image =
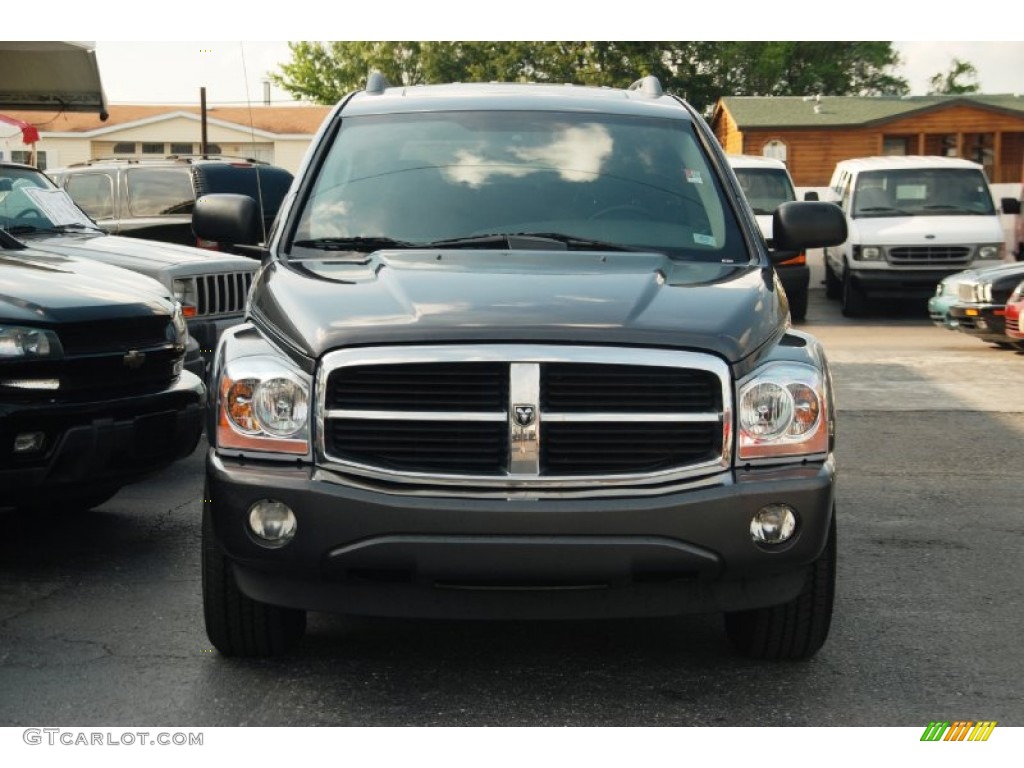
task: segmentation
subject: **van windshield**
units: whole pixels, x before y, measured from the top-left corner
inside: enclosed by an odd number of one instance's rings
[[[692,126],[684,121],[584,113],[497,111],[464,111],[345,118],[301,212],[288,250],[293,258],[321,258],[323,250],[367,250],[386,247],[498,247],[512,236],[529,236],[561,243],[561,247],[656,251],[675,257],[742,264],[751,261],[734,217]]]
[[[869,171],[860,173],[854,191],[852,216],[856,218],[910,216],[994,215],[995,211],[987,180],[981,171],[970,169],[931,168]]]
[[[759,168],[735,168],[733,169],[748,202],[756,215],[771,215],[778,206],[786,202],[795,201],[796,197],[787,172],[781,169]]]

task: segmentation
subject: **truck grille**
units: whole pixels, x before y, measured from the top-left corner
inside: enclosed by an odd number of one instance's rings
[[[888,259],[891,264],[944,264],[967,263],[970,259],[972,249],[967,246],[907,246],[888,248]]]
[[[197,300],[197,315],[202,317],[240,314],[244,312],[246,299],[253,279],[253,272],[234,272],[199,276],[185,279],[194,283],[195,289],[194,294]]]
[[[327,354],[320,372],[318,410],[321,426],[318,446],[323,462],[333,469],[397,483],[529,488],[587,486],[611,483],[645,485],[720,471],[728,463],[731,402],[728,368],[715,357],[693,353],[652,350],[515,345],[396,348],[389,350],[348,350]]]

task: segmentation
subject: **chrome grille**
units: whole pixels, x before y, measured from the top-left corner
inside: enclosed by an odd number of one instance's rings
[[[347,350],[326,354],[318,378],[318,451],[325,468],[393,483],[522,489],[649,485],[709,475],[727,467],[730,453],[731,388],[728,367],[715,357],[696,353],[656,350],[495,344],[486,345]]]
[[[212,316],[240,314],[244,312],[246,299],[253,277],[253,272],[235,272],[231,273],[217,273],[185,279],[194,282],[198,316]]]
[[[968,246],[902,246],[888,248],[888,259],[890,263],[909,264],[920,264],[937,263],[942,264],[967,263],[970,259],[972,248]]]

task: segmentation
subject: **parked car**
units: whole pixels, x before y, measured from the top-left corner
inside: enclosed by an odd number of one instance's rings
[[[222,330],[241,321],[247,293],[257,266],[253,259],[225,253],[216,253],[179,245],[108,235],[42,172],[30,166],[0,162],[0,227],[39,250],[91,259],[135,271],[158,280],[182,304],[192,342],[188,368],[203,377]]]
[[[1024,261],[1024,217],[1021,213],[1022,204],[1024,204],[1024,183],[1022,183],[1021,199],[1007,198],[1003,198],[1001,202],[1001,206],[1003,213],[1016,216],[1014,231],[1012,238],[1013,247],[1013,253],[1017,261]]]
[[[832,391],[823,348],[812,336],[791,330],[785,299],[763,236],[713,134],[699,113],[648,76],[627,90],[529,84],[466,84],[390,88],[377,76],[332,111],[297,185],[304,192],[286,200],[253,289],[246,324],[224,333],[215,363],[203,523],[203,599],[207,634],[222,654],[264,655],[284,652],[302,636],[307,610],[418,617],[534,618],[621,617],[723,611],[727,635],[741,652],[760,658],[808,658],[825,642],[832,612],[836,554]],[[837,243],[846,238],[844,217],[832,203],[790,202],[774,210],[773,235],[779,253]],[[197,202],[193,225],[203,238],[256,244],[255,203],[244,196],[207,195]]]
[[[976,270],[964,270],[943,278],[936,287],[935,294],[928,300],[928,310],[930,318],[935,325],[950,330],[956,330],[958,325],[956,320],[951,316],[950,311],[953,305],[960,301],[959,294],[959,284],[976,276]]]
[[[202,381],[183,369],[187,331],[180,307],[157,281],[108,265],[29,248],[0,228],[0,507],[83,509],[96,506],[115,494],[119,488],[192,453],[201,433],[206,394]]]
[[[959,284],[959,301],[951,306],[950,313],[959,330],[987,342],[1006,348],[1011,347],[1024,348],[1021,343],[1007,334],[1005,326],[1006,302],[1024,276],[1024,264],[1014,262],[980,270]]]
[[[847,218],[849,237],[841,246],[826,248],[824,254],[827,296],[841,299],[844,315],[857,316],[869,311],[873,298],[928,298],[944,277],[967,268],[977,268],[1002,261],[1005,252],[1004,235],[982,166],[963,159],[942,157],[887,156],[846,160],[838,163],[830,183],[829,195],[843,210]]]
[[[755,215],[758,225],[770,248],[774,247],[772,239],[772,214],[780,204],[796,200],[792,179],[785,164],[781,161],[770,158],[746,155],[727,155],[728,160]],[[806,318],[810,270],[806,262],[806,253],[800,252],[785,260],[775,262],[774,266],[784,287],[793,320],[802,321]]]
[[[52,171],[50,175],[104,230],[114,234],[233,252],[233,244],[197,239],[192,232],[192,213],[197,196],[214,193],[231,193],[248,195],[256,200],[261,210],[264,231],[269,231],[294,177],[284,168],[250,159],[219,156],[172,156],[164,158],[111,158],[91,160]]]
[[[1021,318],[1024,314],[1024,280],[1022,280],[1007,300],[1006,307],[1004,331],[1008,337],[1015,340],[1018,344],[1018,349],[1024,349],[1019,343],[1024,341],[1024,323]]]

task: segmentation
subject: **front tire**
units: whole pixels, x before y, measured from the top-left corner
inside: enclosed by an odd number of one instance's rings
[[[842,282],[838,276],[834,271],[826,257],[825,264],[825,290],[827,299],[836,299],[840,298],[842,290]]]
[[[202,525],[202,587],[205,623],[208,638],[223,656],[264,657],[282,655],[297,644],[305,632],[306,615],[304,611],[273,606],[253,600],[242,593],[237,584],[231,562],[224,554],[215,536],[208,502],[204,502]]]
[[[833,511],[826,549],[808,568],[803,589],[797,597],[787,603],[744,611],[725,613],[725,631],[730,640],[741,653],[752,658],[772,660],[803,660],[812,657],[823,645],[828,635],[833,611],[835,589],[837,544],[835,515]]]
[[[842,282],[842,314],[847,317],[854,318],[861,317],[866,313],[867,307],[867,300],[863,291],[860,287],[856,285],[852,277],[847,272]]]

